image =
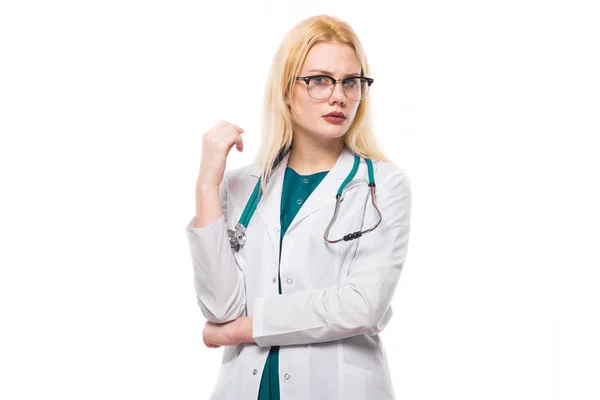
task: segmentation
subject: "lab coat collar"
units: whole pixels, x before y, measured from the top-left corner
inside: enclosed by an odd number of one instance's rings
[[[311,214],[331,204],[335,203],[336,199],[336,194],[343,181],[348,175],[352,169],[354,161],[354,153],[345,145],[335,164],[309,196],[300,209],[289,226],[288,231],[293,230],[295,225]],[[288,163],[290,152],[288,152],[274,170],[269,181],[267,182],[266,191],[263,195],[255,212],[265,226],[275,250],[275,254],[279,254],[280,226],[280,208],[284,176]]]

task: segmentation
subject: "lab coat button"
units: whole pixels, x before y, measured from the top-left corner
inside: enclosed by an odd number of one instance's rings
[[[276,278],[274,276],[272,279],[272,283],[275,283],[276,282]]]
[[[252,374],[255,375],[256,375],[258,371],[256,370],[258,369],[253,369]]]
[[[290,377],[290,375],[286,373],[285,376],[284,374],[285,379],[289,379]]]
[[[279,232],[279,228],[277,227],[275,227],[274,230],[277,234]]]
[[[287,282],[289,284],[293,283],[292,282],[292,279],[289,279],[288,277]]]
[[[292,233],[291,233],[287,236],[290,238],[294,238],[296,236]]]

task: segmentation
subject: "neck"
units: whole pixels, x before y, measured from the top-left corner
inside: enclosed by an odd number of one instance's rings
[[[292,149],[289,157],[287,166],[291,168],[299,174],[304,175],[308,175],[324,171],[329,171],[336,163],[344,147],[344,143],[342,138],[330,139],[323,141],[317,141],[311,140],[302,135],[295,135]]]

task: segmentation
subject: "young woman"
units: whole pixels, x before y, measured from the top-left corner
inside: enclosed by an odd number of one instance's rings
[[[242,152],[244,129],[223,120],[204,135],[201,162],[196,187],[196,214],[186,228],[192,259],[198,303],[207,321],[203,334],[204,343],[210,347],[225,346],[219,377],[210,399],[260,400],[267,399],[334,400],[395,399],[386,354],[379,334],[392,317],[391,301],[407,255],[410,225],[411,191],[407,173],[381,154],[370,124],[369,88],[373,81],[362,45],[349,24],[329,16],[316,16],[300,22],[286,35],[275,56],[266,87],[262,143],[254,163],[226,172],[226,158],[233,145]]]

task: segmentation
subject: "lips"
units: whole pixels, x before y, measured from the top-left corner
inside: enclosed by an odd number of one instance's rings
[[[323,116],[326,117],[333,117],[344,118],[345,120],[345,114],[341,112],[332,112]]]
[[[333,124],[341,124],[345,123],[345,118],[343,117],[328,115],[327,115],[323,117],[325,121],[326,121]]]

